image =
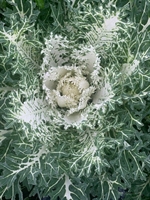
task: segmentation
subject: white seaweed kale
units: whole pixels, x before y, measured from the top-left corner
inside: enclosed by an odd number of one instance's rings
[[[41,37],[41,32],[31,26],[31,19],[28,27],[26,21],[21,25],[16,10],[12,9],[13,13],[10,15],[11,9],[6,10],[6,21],[12,15],[11,21],[16,27],[0,27],[0,36],[2,53],[0,57],[1,61],[1,78],[2,85],[0,91],[2,100],[0,108],[1,116],[0,143],[0,199],[16,199],[16,195],[20,200],[24,198],[22,186],[29,190],[31,197],[37,194],[41,200],[44,196],[49,196],[53,199],[59,197],[66,200],[75,199],[87,200],[90,196],[100,199],[119,199],[118,188],[123,189],[128,188],[130,192],[126,193],[126,199],[142,199],[150,196],[149,189],[149,166],[150,162],[149,151],[150,111],[149,107],[150,99],[150,46],[148,42],[150,38],[149,16],[150,0],[144,0],[139,6],[141,17],[139,25],[136,19],[140,14],[138,10],[134,13],[138,1],[133,1],[124,6],[119,16],[123,17],[122,22],[118,22],[117,13],[110,17],[107,13],[114,11],[114,7],[110,8],[105,7],[108,1],[101,0],[102,9],[98,12],[98,8],[94,9],[93,2],[89,9],[87,1],[71,1],[75,6],[74,16],[66,21],[74,25],[67,39],[61,36],[51,35],[45,41],[45,46],[42,51],[43,61],[39,59],[42,45],[39,41]],[[23,9],[28,14],[27,10],[29,1],[13,1],[6,1],[15,3],[13,7],[17,9],[17,2],[21,2],[19,6],[21,16]],[[104,15],[104,24],[100,23],[98,16]],[[117,3],[124,4],[123,2],[110,0],[109,5]],[[52,3],[51,8],[58,11]],[[78,16],[79,9],[84,11]],[[80,41],[85,41],[84,45],[80,45]],[[46,28],[42,36],[47,34]],[[25,10],[20,6],[25,4]],[[17,38],[12,34],[17,32]],[[131,24],[135,17],[135,24]],[[132,191],[136,191],[133,198]],[[90,23],[96,19],[95,24]],[[77,3],[81,8],[76,8]],[[59,13],[53,12],[57,14],[59,21]],[[118,31],[114,30],[118,25]],[[66,13],[69,14],[69,8]],[[39,73],[41,78],[39,81]],[[15,76],[10,73],[13,72]]]
[[[45,39],[45,47],[42,51],[43,57],[43,62],[41,67],[42,73],[42,78],[43,90],[45,91],[46,97],[47,102],[51,108],[56,110],[59,112],[59,116],[69,124],[78,124],[88,116],[88,106],[90,105],[101,104],[102,100],[104,102],[110,94],[111,89],[110,85],[101,74],[100,58],[96,52],[95,48],[92,46],[85,46],[81,45],[77,47],[72,46],[67,39],[57,35],[54,36],[51,34],[49,39]]]

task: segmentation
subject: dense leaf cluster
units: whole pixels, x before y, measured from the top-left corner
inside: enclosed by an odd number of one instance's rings
[[[8,0],[7,2],[0,0],[0,126],[0,199],[17,199],[21,200],[26,197],[23,191],[27,191],[31,197],[36,195],[40,198],[50,196],[52,200],[57,200],[58,196],[62,200],[104,200],[118,200],[125,190],[129,192],[125,194],[124,199],[147,200],[150,196],[150,44],[150,1],[130,0],[123,1],[119,0],[59,0]],[[99,73],[109,84],[111,89],[102,102],[95,106],[89,104],[87,118],[78,126],[67,126],[62,123],[58,112],[54,112],[46,102],[41,79],[41,66],[44,58],[41,52],[45,47],[45,38],[49,38],[50,34],[66,37],[72,50],[93,46],[100,58],[102,69]],[[117,17],[117,24],[112,30],[106,26],[109,19]],[[72,61],[83,59],[83,51],[80,55]]]

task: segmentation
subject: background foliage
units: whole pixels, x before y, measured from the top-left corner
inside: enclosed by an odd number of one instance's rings
[[[150,1],[130,0],[86,0],[82,1],[78,0],[0,0],[0,7],[0,128],[0,199],[29,199],[26,194],[39,198],[50,196],[52,200],[60,199],[65,200],[86,200],[90,199],[99,200],[119,199],[125,190],[129,192],[125,194],[124,199],[148,200],[150,196],[150,86],[150,25]],[[101,64],[104,68],[103,74],[109,74],[109,79],[113,89],[114,96],[108,103],[104,112],[100,109],[95,110],[91,108],[90,121],[92,125],[84,123],[79,128],[75,127],[65,128],[54,123],[52,118],[50,122],[44,121],[47,108],[39,76],[42,59],[41,51],[44,45],[44,38],[49,37],[51,32],[68,38],[71,45],[76,47],[80,44],[86,44],[93,45],[101,58]],[[100,38],[98,30],[105,18],[118,13],[121,20],[114,40],[108,44],[108,40],[100,47],[101,39],[105,31]],[[20,112],[25,101],[29,115],[34,115],[33,120],[34,127],[17,117]],[[111,39],[113,33],[108,33],[107,38]]]

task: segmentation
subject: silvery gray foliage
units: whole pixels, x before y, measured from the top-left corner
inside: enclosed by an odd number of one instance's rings
[[[24,188],[29,191],[31,196],[37,195],[41,198],[48,195],[54,200],[58,198],[66,200],[89,200],[91,196],[101,200],[118,199],[120,195],[117,188],[129,189],[125,199],[140,199],[149,197],[149,168],[150,164],[149,149],[149,124],[150,120],[149,101],[150,62],[149,29],[150,22],[149,17],[150,1],[105,1],[101,0],[100,2],[87,0],[58,2],[53,0],[45,1],[45,7],[42,8],[42,0],[37,4],[32,0],[22,1],[14,0],[8,1],[9,5],[4,11],[0,25],[0,82],[0,170],[0,198],[13,199],[17,196],[20,200],[24,199]],[[41,6],[38,10],[37,5]]]

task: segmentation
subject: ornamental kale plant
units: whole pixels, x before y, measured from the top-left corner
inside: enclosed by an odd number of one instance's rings
[[[110,0],[63,0],[44,0],[9,0],[0,2],[0,108],[0,199],[22,200],[26,198],[24,190],[28,191],[30,197],[37,195],[39,199],[48,196],[53,200],[59,199],[64,200],[118,200],[125,190],[128,191],[123,198],[129,200],[145,200],[150,198],[150,0]]]

